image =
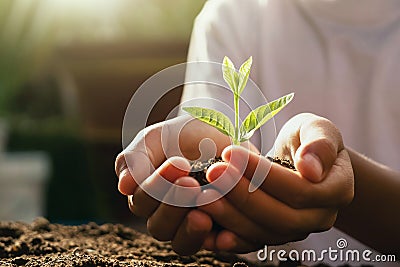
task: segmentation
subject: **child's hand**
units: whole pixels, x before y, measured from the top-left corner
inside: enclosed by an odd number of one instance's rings
[[[186,207],[179,207],[161,203],[166,198],[186,203],[191,207],[200,191],[199,183],[193,178],[188,176],[189,163],[186,159],[176,156],[184,156],[190,159],[196,159],[200,157],[199,145],[202,140],[209,137],[214,143],[217,156],[221,154],[222,150],[230,144],[230,139],[214,128],[188,116],[182,116],[177,118],[153,125],[148,127],[138,134],[132,142],[116,159],[116,173],[119,178],[118,188],[121,193],[128,196],[129,207],[134,214],[148,219],[147,226],[150,233],[157,239],[163,241],[172,240],[173,249],[180,254],[193,254],[199,250],[210,231],[212,226],[211,218],[203,212]],[[165,179],[178,185],[192,189],[185,193],[178,188],[169,186],[165,183]],[[202,153],[206,153],[207,147],[202,147]]]
[[[244,173],[244,175],[233,189],[224,197],[212,203],[198,208],[208,214],[225,229],[208,242],[208,249],[229,251],[242,253],[256,250],[266,244],[281,244],[306,238],[311,233],[328,230],[333,226],[339,208],[350,203],[354,193],[354,179],[350,160],[347,152],[344,148],[341,136],[339,132],[330,121],[311,114],[301,114],[288,121],[281,131],[276,142],[277,156],[292,159],[299,172],[295,172],[276,164],[271,165],[270,161],[262,156],[239,147],[229,147],[222,153],[223,159],[229,163],[219,163],[210,168],[207,174],[210,180],[222,179],[224,183],[219,184],[223,187]],[[261,171],[270,169],[268,175],[259,189],[252,193],[248,191],[250,181],[254,176],[257,163]],[[200,198],[207,198],[219,192],[208,191],[201,194]]]

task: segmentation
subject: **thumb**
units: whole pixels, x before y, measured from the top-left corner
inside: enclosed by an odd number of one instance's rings
[[[318,182],[322,181],[333,165],[336,160],[339,151],[343,150],[344,147],[341,135],[339,131],[332,122],[324,118],[313,115],[311,120],[308,120],[301,124],[299,133],[300,145],[295,153],[294,162],[297,170],[306,178],[312,182]]]

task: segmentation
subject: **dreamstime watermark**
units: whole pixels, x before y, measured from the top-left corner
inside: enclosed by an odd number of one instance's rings
[[[208,204],[227,194],[239,181],[245,170],[245,165],[240,171],[240,175],[231,179],[218,179],[208,184],[200,186],[202,191],[209,189],[218,188],[219,193],[207,198],[194,201],[193,196],[197,189],[176,185],[156,172],[157,167],[150,163],[151,153],[149,153],[146,135],[157,126],[146,128],[149,116],[158,101],[166,94],[182,85],[196,87],[195,90],[212,90],[214,98],[206,97],[189,100],[172,109],[172,113],[178,113],[183,106],[199,106],[211,108],[215,107],[227,114],[234,114],[233,109],[225,103],[227,92],[231,93],[229,88],[222,78],[222,64],[213,62],[189,62],[169,67],[155,74],[144,82],[135,92],[129,103],[124,116],[122,131],[122,144],[124,149],[125,159],[129,170],[136,182],[147,194],[164,203],[175,206],[184,207],[191,207]],[[181,149],[181,138],[191,138],[184,135],[191,126],[194,119],[190,116],[174,118],[170,113],[166,119],[172,119],[163,124],[160,135],[161,149],[157,148],[158,153],[164,154],[166,159],[177,168],[182,169],[182,165],[173,164],[175,157],[184,157],[182,150],[187,151],[188,147]],[[248,83],[250,95],[241,95],[241,107],[253,110],[261,103],[255,103],[248,99],[256,99],[263,104],[269,103],[256,84],[249,78]],[[198,149],[202,155],[198,159],[203,160],[205,155],[212,157],[216,155],[218,145],[206,135],[198,143],[188,141],[191,150]],[[262,167],[260,163],[256,167],[253,177],[248,177],[250,181],[249,192],[253,191],[261,185],[269,173],[270,165],[264,164]],[[260,151],[267,151],[265,140],[275,141],[277,133],[274,120],[272,118],[267,134],[262,127],[259,132],[260,141]],[[145,174],[150,178],[143,181]],[[243,162],[248,162],[243,157]],[[216,99],[219,95],[221,99]],[[138,166],[138,162],[143,163]],[[233,152],[231,157],[235,156]]]
[[[389,255],[375,254],[370,250],[366,249],[361,251],[356,249],[349,249],[347,240],[343,238],[339,238],[336,242],[336,248],[331,247],[318,251],[314,249],[305,249],[300,251],[293,249],[288,251],[283,249],[275,250],[277,249],[270,249],[266,244],[263,249],[262,249],[257,252],[257,258],[261,261],[275,261],[273,260],[285,261],[292,260],[290,261],[309,262],[321,262],[327,260],[333,262],[396,262],[396,255]]]

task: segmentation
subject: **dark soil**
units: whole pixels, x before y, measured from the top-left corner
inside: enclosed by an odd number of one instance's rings
[[[206,173],[209,167],[213,164],[219,162],[223,162],[222,158],[220,157],[216,157],[205,161],[193,161],[191,164],[191,170],[189,174],[189,175],[197,180],[200,184],[201,185],[205,185],[209,183],[207,179],[206,178]],[[273,162],[281,165],[292,170],[296,171],[294,164],[290,161],[286,159],[282,159],[278,157],[274,157],[274,158],[267,156],[268,159]]]
[[[219,162],[223,162],[223,161],[221,157],[216,157],[210,159],[206,161],[193,161],[191,164],[191,169],[189,175],[190,176],[194,178],[198,181],[200,185],[205,185],[209,183],[207,179],[206,178],[206,173],[209,167],[213,164]]]
[[[233,255],[218,255],[211,252],[201,251],[195,255],[186,257],[180,257],[173,251],[169,243],[159,242],[148,236],[120,224],[110,224],[98,225],[93,223],[77,226],[66,226],[58,224],[52,224],[42,217],[29,224],[14,222],[0,222],[0,266],[28,266],[33,267],[46,266],[63,267],[82,266],[101,267],[138,266],[142,267],[149,266],[214,266],[218,267],[234,265],[244,261]],[[248,263],[235,266],[255,266]]]
[[[282,159],[278,157],[275,157],[273,158],[269,156],[267,156],[268,159],[273,162],[281,165],[292,170],[296,171],[296,169],[293,163],[290,161],[286,159]]]

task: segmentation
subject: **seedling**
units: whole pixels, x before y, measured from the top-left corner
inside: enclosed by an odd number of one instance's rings
[[[277,114],[281,110],[293,99],[295,93],[291,93],[257,108],[249,113],[240,126],[239,125],[239,102],[241,94],[245,88],[249,78],[252,61],[252,56],[242,64],[238,71],[236,71],[235,66],[229,58],[225,56],[223,60],[222,69],[223,77],[233,93],[234,99],[234,107],[235,117],[234,125],[226,115],[218,111],[211,109],[200,107],[184,107],[183,110],[187,112],[193,117],[214,127],[218,130],[232,139],[233,144],[237,145],[250,139],[257,129],[258,129]]]

